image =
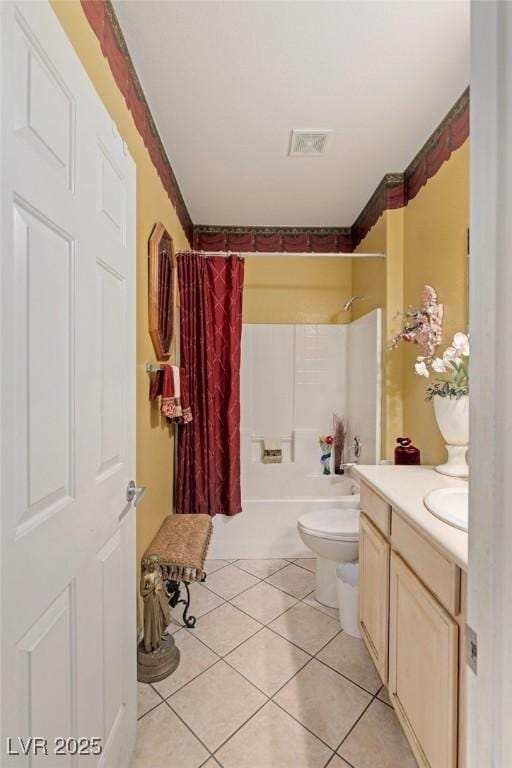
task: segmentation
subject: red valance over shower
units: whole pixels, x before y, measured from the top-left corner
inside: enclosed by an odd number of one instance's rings
[[[188,251],[178,257],[178,271],[180,302],[181,364],[188,374],[190,403],[195,420],[180,430],[178,445],[178,466],[176,500],[176,513],[197,513],[234,515],[241,511],[240,464],[240,371],[244,261],[238,256],[206,256]]]

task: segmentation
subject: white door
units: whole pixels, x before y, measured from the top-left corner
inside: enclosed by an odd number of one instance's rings
[[[1,465],[1,556],[2,766],[95,766],[127,768],[134,741],[136,718],[135,520],[133,507],[126,502],[126,488],[135,471],[134,386],[135,358],[135,166],[52,10],[46,2],[1,2]],[[81,742],[79,756],[72,740],[54,757],[58,739],[99,737],[103,755],[89,756],[87,742]],[[31,736],[47,738],[47,758],[36,743],[27,741]]]
[[[511,460],[512,400],[512,215],[512,83],[512,6],[510,2],[473,0],[471,7],[471,112],[470,308],[471,368],[469,525],[468,624],[477,633],[477,656],[476,673],[467,666],[468,703],[468,768],[509,768],[512,764],[512,657],[512,483]],[[467,657],[471,659],[472,649],[468,648]]]

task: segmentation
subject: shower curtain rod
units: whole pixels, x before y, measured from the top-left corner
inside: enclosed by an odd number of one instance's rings
[[[355,253],[333,252],[289,252],[285,251],[275,252],[249,252],[227,251],[207,251],[199,250],[194,252],[206,257],[214,256],[227,258],[231,256],[249,257],[253,258],[272,257],[284,257],[295,258],[299,257],[322,258],[385,258],[385,253]],[[192,252],[189,250],[181,250],[177,252],[177,256]]]

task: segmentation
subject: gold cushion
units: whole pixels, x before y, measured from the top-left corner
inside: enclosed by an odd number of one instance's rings
[[[146,565],[150,558],[156,558],[162,569],[163,579],[191,582],[201,580],[204,575],[204,565],[213,528],[211,516],[203,514],[181,514],[166,517],[157,533],[143,555],[142,566]]]

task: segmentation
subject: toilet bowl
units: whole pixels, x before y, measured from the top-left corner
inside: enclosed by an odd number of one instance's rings
[[[298,531],[303,543],[317,556],[316,583],[315,596],[318,602],[330,607],[337,607],[336,570],[337,565],[356,561],[358,557],[359,523],[359,496],[354,496],[349,505],[335,508],[328,508],[307,513],[301,516],[298,521]]]

